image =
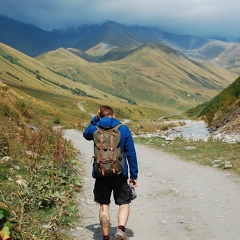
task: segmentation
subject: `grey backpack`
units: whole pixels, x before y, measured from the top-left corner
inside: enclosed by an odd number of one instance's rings
[[[123,172],[124,166],[123,153],[121,152],[120,145],[120,141],[121,135],[118,129],[122,124],[119,124],[112,128],[110,128],[104,129],[97,126],[96,125],[97,130],[94,132],[94,136],[93,139],[95,144],[94,145],[94,162],[93,164],[94,170],[98,177],[111,176],[117,175]]]

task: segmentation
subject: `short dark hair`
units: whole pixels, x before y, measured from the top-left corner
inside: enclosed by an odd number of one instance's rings
[[[113,109],[110,107],[106,105],[104,106],[100,106],[100,113],[99,114],[101,118],[108,116],[113,116],[114,114]]]

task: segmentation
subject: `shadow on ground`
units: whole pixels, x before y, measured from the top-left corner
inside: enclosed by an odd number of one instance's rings
[[[93,232],[93,239],[96,240],[102,240],[102,232],[101,227],[99,223],[95,223],[97,224],[92,224],[85,227],[87,229]],[[117,227],[114,227],[110,226],[110,230],[109,235],[110,233],[110,239],[115,239],[115,234],[117,230]],[[130,229],[126,228],[126,233],[127,233],[129,237],[134,237],[134,232]]]

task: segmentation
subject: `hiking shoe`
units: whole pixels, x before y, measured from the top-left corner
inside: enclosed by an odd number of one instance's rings
[[[120,229],[117,229],[117,231],[115,235],[115,238],[118,240],[129,240],[129,238],[127,234]]]

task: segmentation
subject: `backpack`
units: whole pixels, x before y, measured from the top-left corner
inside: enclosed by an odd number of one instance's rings
[[[120,139],[121,135],[118,129],[122,124],[119,124],[112,128],[110,128],[104,129],[97,126],[96,125],[97,130],[94,133],[93,139],[95,144],[94,145],[94,154],[93,159],[94,157],[93,167],[95,172],[98,177],[111,176],[117,175],[122,173],[124,168],[124,164],[123,153],[121,152],[120,145]]]

